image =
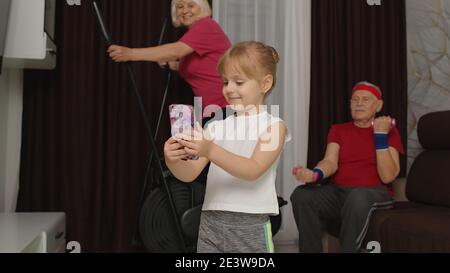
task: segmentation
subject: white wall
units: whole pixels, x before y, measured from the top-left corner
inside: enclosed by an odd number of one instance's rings
[[[49,49],[55,49],[55,45],[50,41],[44,31],[44,25],[51,36],[54,32],[55,0],[15,0],[11,2],[3,63],[4,67],[0,79],[0,212],[5,211],[9,212],[15,210],[16,206],[19,181],[19,174],[22,126],[22,114],[23,104],[22,100],[23,90],[23,68],[46,69],[53,69],[56,64],[56,56],[49,53]]]
[[[408,52],[408,170],[416,157],[423,151],[418,139],[417,132],[417,127],[419,119],[424,115],[431,112],[439,111],[450,110],[450,0],[406,0],[407,12]]]
[[[19,181],[20,151],[21,144],[22,114],[23,105],[22,101],[23,87],[23,70],[9,69],[4,68],[0,77],[0,212],[11,212],[15,211],[16,205]]]

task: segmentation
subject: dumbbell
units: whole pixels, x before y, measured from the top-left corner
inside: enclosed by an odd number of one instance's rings
[[[396,127],[396,119],[392,118],[394,119],[391,119],[391,125],[392,127]],[[371,122],[372,128],[374,125],[374,121]]]
[[[298,173],[297,172],[303,167],[298,166],[295,166],[294,168],[293,166],[292,173],[294,176]]]

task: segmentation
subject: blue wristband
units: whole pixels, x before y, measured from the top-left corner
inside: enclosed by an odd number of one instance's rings
[[[387,150],[389,147],[388,138],[388,134],[386,133],[376,133],[374,134],[375,140],[375,144],[376,150]]]
[[[312,171],[316,173],[317,173],[317,179],[314,181],[319,181],[323,179],[324,177],[324,172],[319,168],[314,168]]]

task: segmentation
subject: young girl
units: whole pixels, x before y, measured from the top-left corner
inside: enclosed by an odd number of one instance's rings
[[[211,122],[203,132],[198,124],[194,136],[181,135],[170,139],[165,143],[164,152],[167,166],[178,179],[184,182],[192,182],[210,161],[205,198],[202,210],[197,248],[197,252],[227,252],[274,253],[269,216],[278,214],[279,210],[275,188],[276,170],[284,145],[290,138],[284,122],[268,113],[264,104],[265,99],[273,88],[276,80],[276,65],[279,59],[276,50],[259,42],[244,42],[236,45],[225,53],[219,62],[218,68],[223,80],[223,93],[230,106],[237,113],[224,120]],[[199,156],[198,160],[182,160],[192,155]]]

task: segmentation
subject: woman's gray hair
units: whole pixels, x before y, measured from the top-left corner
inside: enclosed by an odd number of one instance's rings
[[[201,17],[205,17],[213,15],[212,14],[211,8],[207,0],[192,0],[201,7],[202,13]],[[176,28],[181,26],[181,24],[177,18],[176,13],[176,5],[180,0],[172,0],[171,5],[171,15],[173,26],[176,27]]]

